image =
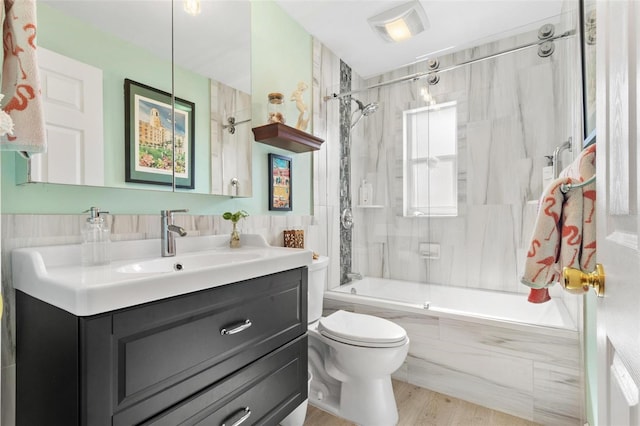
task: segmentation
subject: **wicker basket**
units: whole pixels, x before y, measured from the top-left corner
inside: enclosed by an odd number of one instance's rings
[[[295,248],[304,248],[304,230],[284,230],[284,247]]]

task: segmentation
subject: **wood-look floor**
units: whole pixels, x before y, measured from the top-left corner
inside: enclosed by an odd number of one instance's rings
[[[475,426],[534,426],[539,424],[441,394],[416,386],[407,383],[393,380],[393,386],[399,413],[398,426],[425,426],[429,425],[438,426],[454,425]],[[341,419],[309,405],[304,426],[353,426],[351,422]]]

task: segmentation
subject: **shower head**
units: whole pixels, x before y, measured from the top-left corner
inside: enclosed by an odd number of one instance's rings
[[[358,99],[352,98],[353,101],[357,103],[359,111],[360,110],[362,114],[362,115],[367,116],[373,113],[377,110],[379,106],[377,102],[373,102],[366,105],[365,105],[360,101]]]
[[[368,116],[376,112],[380,105],[376,101],[365,105],[360,101],[358,99],[352,98],[352,102],[353,100],[358,105],[358,109],[352,113],[352,121],[351,128],[355,127],[355,126],[363,117]],[[353,115],[357,112],[361,112],[357,119],[353,122]]]
[[[367,116],[376,112],[379,107],[379,105],[377,102],[373,102],[368,104],[362,109],[362,114],[365,116]]]

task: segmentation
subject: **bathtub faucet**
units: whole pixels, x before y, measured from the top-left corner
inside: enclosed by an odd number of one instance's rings
[[[363,278],[361,274],[356,272],[351,272],[346,274],[347,278],[351,281],[356,280],[362,280],[362,278]]]

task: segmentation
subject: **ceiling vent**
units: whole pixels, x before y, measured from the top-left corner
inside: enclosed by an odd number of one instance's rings
[[[386,11],[369,18],[368,22],[378,35],[388,42],[399,42],[410,38],[424,31],[430,27],[426,13],[418,0],[415,0],[395,7]]]

